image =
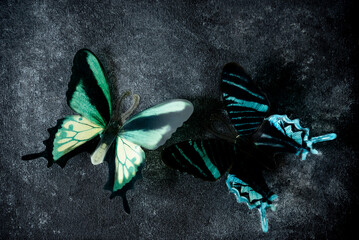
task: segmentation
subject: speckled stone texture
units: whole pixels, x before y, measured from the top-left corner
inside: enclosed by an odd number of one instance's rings
[[[358,180],[358,146],[353,139],[358,133],[358,31],[354,24],[358,14],[357,4],[350,1],[200,1],[110,1],[0,1],[0,104],[1,108],[0,127],[1,158],[0,163],[0,239],[198,239],[338,239],[358,228],[352,221],[357,214],[358,188],[354,181]],[[139,111],[168,99],[183,98],[191,100],[195,107],[195,114],[164,146],[190,138],[210,137],[204,127],[211,113],[219,111],[222,107],[219,98],[219,83],[221,70],[225,63],[232,61],[239,62],[266,92],[272,104],[272,113],[287,114],[291,118],[300,118],[302,126],[310,127],[312,136],[333,132],[338,134],[337,140],[317,145],[322,155],[310,155],[305,162],[292,155],[282,155],[278,169],[264,173],[269,186],[279,197],[276,212],[268,211],[269,233],[262,233],[258,211],[252,211],[244,204],[238,204],[225,185],[225,177],[212,184],[168,168],[160,160],[161,149],[146,152],[147,157],[142,180],[136,182],[135,189],[128,193],[131,215],[124,213],[121,198],[110,200],[108,191],[103,190],[108,171],[106,164],[93,167],[87,154],[81,154],[71,159],[63,170],[58,166],[47,168],[45,159],[28,162],[21,161],[21,155],[44,150],[43,142],[48,136],[46,129],[55,125],[57,119],[74,113],[66,104],[66,92],[71,73],[72,61],[76,51],[85,47],[94,51],[103,63],[113,84],[117,84],[119,91],[130,90],[142,96]]]

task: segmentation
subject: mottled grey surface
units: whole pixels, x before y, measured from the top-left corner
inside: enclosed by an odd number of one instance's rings
[[[353,137],[358,135],[358,57],[358,32],[353,24],[358,11],[355,4],[350,1],[269,1],[207,1],[174,3],[170,1],[0,1],[0,100],[1,112],[0,206],[0,238],[133,239],[309,239],[338,238],[357,225],[351,222],[359,200],[354,180],[358,180],[358,145],[353,143]],[[76,51],[85,47],[96,53],[121,91],[130,90],[141,95],[140,110],[165,100],[175,98],[187,98],[194,103],[196,112],[191,119],[165,146],[192,137],[208,136],[203,126],[211,112],[221,108],[218,89],[221,69],[226,62],[235,61],[243,65],[268,95],[272,103],[272,113],[287,114],[292,118],[300,118],[303,126],[310,127],[313,135],[336,132],[339,139],[316,146],[323,154],[309,157],[304,162],[292,155],[282,157],[281,165],[276,171],[264,173],[269,186],[279,197],[277,211],[268,211],[269,232],[265,234],[261,230],[258,212],[249,210],[245,204],[237,204],[233,195],[227,191],[224,178],[215,183],[208,183],[167,168],[160,160],[160,149],[146,152],[147,164],[143,172],[144,177],[128,195],[132,212],[129,216],[123,211],[121,198],[109,200],[109,192],[102,189],[107,177],[107,165],[93,166],[87,154],[81,154],[71,160],[63,170],[58,166],[47,168],[45,159],[29,162],[20,161],[22,155],[43,150],[42,141],[49,137],[46,129],[55,125],[57,119],[73,113],[66,103],[65,95],[71,72],[72,59]]]

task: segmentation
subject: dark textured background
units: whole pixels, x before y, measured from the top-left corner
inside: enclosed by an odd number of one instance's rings
[[[349,1],[282,1],[208,1],[175,3],[160,1],[0,1],[0,104],[1,108],[0,217],[1,238],[30,238],[163,239],[294,239],[336,239],[358,227],[353,221],[358,201],[357,186],[352,182],[358,179],[358,145],[353,143],[353,137],[358,136],[358,57],[358,32],[354,24],[358,10],[357,5]],[[249,210],[245,204],[237,204],[234,196],[227,191],[224,178],[215,183],[208,183],[167,168],[160,160],[160,149],[146,152],[147,164],[143,172],[144,179],[137,182],[135,189],[128,193],[132,214],[128,215],[123,211],[121,198],[109,200],[109,192],[102,189],[107,177],[107,165],[93,166],[87,154],[82,154],[72,159],[63,170],[58,165],[46,169],[46,160],[24,162],[20,160],[22,155],[43,150],[42,141],[48,137],[47,128],[55,125],[56,120],[73,113],[66,103],[65,95],[71,72],[72,60],[76,51],[85,47],[96,53],[108,71],[111,81],[117,83],[120,91],[131,90],[141,96],[140,110],[172,98],[187,98],[194,103],[196,112],[188,123],[176,133],[166,145],[191,137],[207,135],[203,126],[211,112],[221,108],[218,89],[221,69],[226,62],[235,61],[243,65],[271,99],[273,113],[287,114],[292,118],[300,118],[303,126],[310,127],[312,136],[336,131],[338,140],[317,145],[322,155],[309,157],[303,162],[292,155],[283,156],[279,169],[265,174],[269,186],[279,197],[277,211],[268,211],[269,231],[266,235],[261,230],[258,212]]]

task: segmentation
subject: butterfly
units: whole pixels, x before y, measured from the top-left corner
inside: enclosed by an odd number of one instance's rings
[[[169,100],[147,109],[129,118],[129,117],[139,104],[139,98],[138,94],[133,94],[133,104],[127,111],[122,112],[123,100],[130,96],[130,92],[124,93],[117,103],[113,105],[113,98],[110,91],[110,87],[103,67],[98,58],[89,49],[80,49],[74,57],[71,77],[66,95],[68,104],[78,115],[68,116],[57,121],[56,127],[48,129],[50,136],[43,144],[47,147],[43,152],[22,156],[23,161],[43,157],[48,160],[48,167],[56,163],[64,167],[69,159],[81,152],[91,152],[91,162],[95,165],[100,164],[104,161],[108,161],[109,171],[109,177],[104,189],[112,191],[111,198],[118,195],[123,197],[125,212],[131,212],[125,195],[127,190],[133,188],[134,181],[141,176],[140,172],[144,165],[145,153],[142,148],[153,150],[164,144],[179,127],[189,118],[193,111],[193,105],[189,101],[181,99]]]
[[[278,196],[272,192],[266,183],[262,173],[263,169],[271,169],[275,167],[274,156],[280,152],[294,153],[301,156],[301,160],[305,160],[308,153],[316,154],[320,153],[312,147],[314,143],[336,139],[336,134],[332,133],[317,137],[309,138],[309,129],[301,127],[298,119],[292,120],[285,115],[274,115],[267,117],[270,107],[267,97],[238,63],[228,63],[223,68],[220,87],[225,109],[230,120],[234,136],[225,136],[221,139],[188,140],[169,146],[162,151],[162,158],[164,163],[173,168],[190,174],[207,181],[216,181],[228,172],[226,184],[230,192],[234,194],[237,201],[246,203],[250,209],[258,208],[261,218],[261,227],[264,232],[268,232],[268,223],[265,210],[270,207],[274,212],[275,208],[274,202]],[[220,136],[218,132],[210,129],[215,135]]]

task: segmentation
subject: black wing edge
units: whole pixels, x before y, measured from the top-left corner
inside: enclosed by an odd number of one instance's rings
[[[91,103],[98,111],[107,123],[110,121],[111,115],[107,100],[101,89],[98,85],[95,78],[92,73],[87,64],[86,58],[88,54],[87,52],[91,53],[98,61],[104,74],[108,84],[109,84],[107,75],[103,66],[101,62],[97,56],[89,49],[83,48],[78,51],[75,55],[73,60],[72,73],[70,81],[68,85],[68,89],[66,93],[67,99],[67,103],[71,108],[70,102],[78,84],[81,79],[87,82],[83,85]],[[113,102],[113,99],[110,100]]]
[[[82,152],[86,152],[91,153],[95,150],[100,139],[99,135],[87,142],[71,151],[55,161],[52,156],[53,146],[54,139],[57,132],[61,127],[65,118],[58,120],[56,126],[48,129],[47,131],[48,131],[50,135],[48,139],[44,141],[43,142],[46,148],[43,152],[35,153],[22,156],[22,160],[29,161],[27,160],[32,160],[43,157],[44,158],[48,160],[48,162],[47,167],[51,167],[54,163],[58,164],[60,167],[64,168],[67,163],[68,160],[78,154]]]
[[[253,81],[251,77],[239,63],[234,62],[230,62],[226,64],[225,64],[222,71],[222,76],[226,73],[235,73],[241,76],[245,77],[245,78],[250,80]]]
[[[107,190],[111,191],[110,199],[112,199],[118,196],[122,197],[123,201],[123,206],[126,213],[130,214],[130,207],[127,199],[126,194],[128,190],[134,189],[134,185],[136,181],[142,179],[142,169],[144,168],[145,164],[146,163],[143,163],[138,167],[136,175],[132,178],[130,182],[123,186],[121,189],[114,192],[113,189],[114,184],[115,180],[115,168],[116,170],[115,163],[116,141],[114,141],[107,153],[105,159],[105,160],[108,164],[109,171],[108,180],[104,187],[105,190]]]

